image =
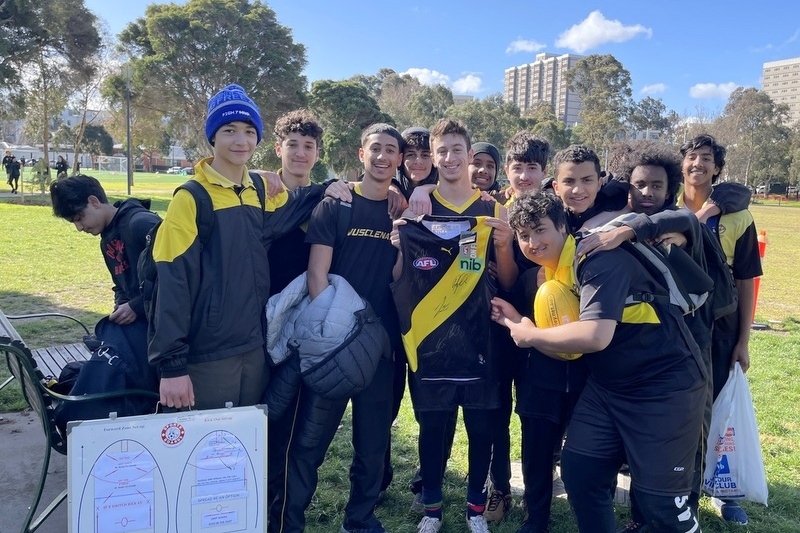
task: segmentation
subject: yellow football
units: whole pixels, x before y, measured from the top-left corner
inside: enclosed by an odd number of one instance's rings
[[[533,303],[534,321],[537,327],[548,328],[579,321],[579,300],[564,283],[556,280],[547,280],[538,288]],[[579,358],[582,354],[571,354],[557,353],[559,357],[570,360]]]

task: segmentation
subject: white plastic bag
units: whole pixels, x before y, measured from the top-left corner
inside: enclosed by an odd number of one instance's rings
[[[768,490],[759,439],[759,435],[751,395],[746,377],[737,361],[713,406],[707,445],[703,490],[709,495],[722,499],[747,500],[767,505]]]

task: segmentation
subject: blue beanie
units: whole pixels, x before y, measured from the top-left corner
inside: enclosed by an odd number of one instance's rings
[[[208,141],[213,145],[212,139],[216,133],[223,125],[238,121],[251,123],[257,131],[257,143],[262,139],[263,126],[258,106],[248,97],[241,86],[231,83],[215,95],[209,101],[205,130]]]

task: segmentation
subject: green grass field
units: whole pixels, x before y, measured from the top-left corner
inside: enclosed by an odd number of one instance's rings
[[[705,532],[746,531],[761,533],[800,532],[800,328],[800,284],[795,280],[796,265],[800,264],[800,243],[797,238],[799,210],[782,202],[781,206],[760,204],[751,207],[759,230],[765,230],[769,240],[764,265],[756,319],[770,326],[770,330],[753,332],[751,347],[752,368],[748,374],[753,394],[770,491],[769,507],[745,503],[752,523],[744,528],[725,525],[705,499],[701,508],[702,527]],[[0,308],[8,315],[59,309],[92,324],[111,310],[113,301],[108,275],[100,255],[98,238],[77,232],[71,224],[53,217],[43,199],[32,195],[23,206],[18,199],[0,199],[0,219],[4,230],[0,236]],[[411,494],[405,489],[416,466],[416,423],[407,398],[393,433],[395,481],[377,512],[387,529],[394,532],[414,532],[419,517],[408,513]],[[319,489],[307,513],[309,533],[338,530],[347,498],[351,424],[347,415],[320,472]],[[445,483],[445,533],[464,530],[463,510],[466,468],[466,436],[459,428]],[[20,333],[33,348],[78,340],[79,330],[45,319],[17,324]],[[186,176],[135,174],[134,196],[154,198],[154,208],[163,213],[172,191]],[[554,501],[553,533],[567,533],[576,529],[565,500]],[[126,192],[126,175],[95,173],[112,196],[122,198]],[[0,411],[21,409],[25,405],[14,386],[0,391]],[[503,523],[491,526],[493,532],[514,533],[522,521],[522,510],[517,506]],[[512,428],[514,460],[519,460],[518,424],[514,416]],[[626,509],[619,509],[620,521],[626,516]],[[0,381],[8,374],[0,368]]]

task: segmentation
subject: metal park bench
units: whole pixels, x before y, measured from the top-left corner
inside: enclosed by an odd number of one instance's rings
[[[81,349],[71,345],[31,351],[11,324],[10,320],[22,318],[38,318],[42,316],[59,316],[78,322],[88,334],[88,329],[73,317],[56,313],[47,313],[40,315],[6,316],[0,311],[0,354],[4,354],[11,376],[0,387],[7,385],[10,381],[15,380],[19,383],[24,398],[32,410],[39,418],[46,438],[44,459],[36,492],[21,531],[25,533],[32,533],[46,520],[67,496],[66,488],[48,504],[38,516],[36,514],[44,489],[53,450],[65,456],[67,452],[67,436],[58,429],[55,420],[55,408],[59,402],[98,402],[131,395],[143,395],[153,398],[154,402],[158,400],[158,394],[151,391],[134,390],[73,396],[56,393],[47,387],[51,376],[58,376],[61,368],[71,361],[89,358],[90,353],[85,347]]]

